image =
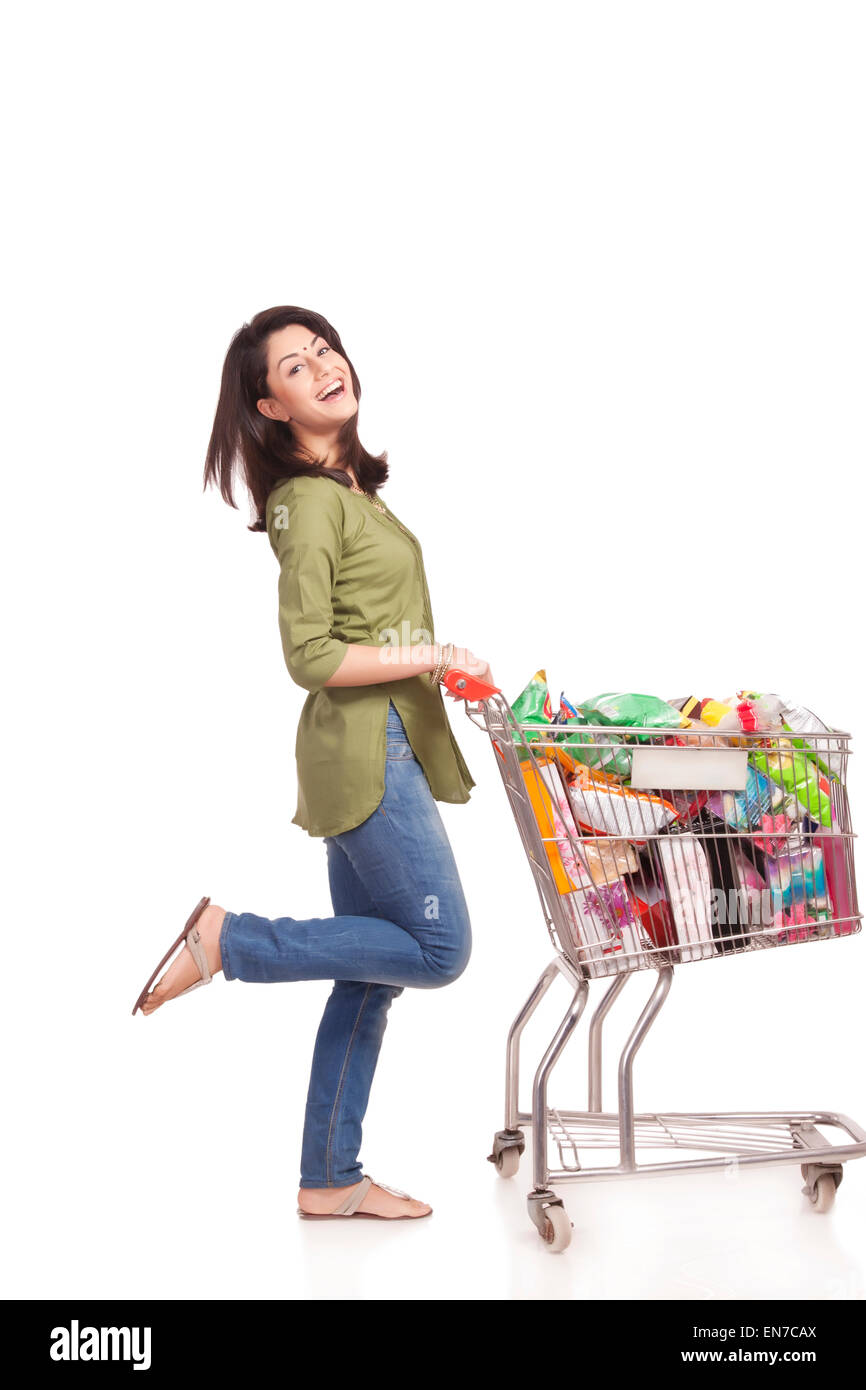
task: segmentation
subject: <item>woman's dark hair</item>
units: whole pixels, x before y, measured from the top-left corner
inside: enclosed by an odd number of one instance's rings
[[[269,336],[290,324],[301,324],[319,336],[348,362],[356,400],[361,400],[360,382],[335,330],[322,315],[302,308],[285,306],[260,311],[234,335],[226,354],[214,423],[204,468],[204,487],[216,483],[224,500],[234,507],[233,483],[238,476],[248,490],[255,514],[251,531],[265,531],[265,507],[269,494],[279,482],[301,475],[325,475],[348,487],[352,480],[347,470],[328,467],[297,442],[290,423],[269,419],[257,409],[257,401],[271,394],[267,381],[267,356]],[[360,486],[373,495],[388,477],[387,451],[376,457],[363,448],[357,435],[357,411],[341,428],[337,440],[342,462],[353,470]]]

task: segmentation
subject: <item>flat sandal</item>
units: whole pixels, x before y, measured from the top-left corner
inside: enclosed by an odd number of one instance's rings
[[[210,983],[213,977],[208,964],[205,951],[201,943],[201,937],[196,925],[203,912],[211,901],[209,896],[205,896],[200,901],[188,919],[181,933],[168,950],[153,972],[140,994],[132,1011],[133,1017],[140,1008],[150,990],[151,986],[163,967],[181,943],[185,942],[201,975],[200,979],[174,997],[179,997],[202,985]]]
[[[297,1214],[304,1219],[312,1220],[343,1219],[347,1217],[374,1219],[387,1221],[408,1220],[420,1220],[432,1214],[432,1209],[421,1216],[406,1215],[395,1217],[385,1217],[378,1213],[357,1210],[373,1182],[372,1178],[364,1175],[358,1187],[354,1189],[344,1201],[331,1212],[323,1213],[308,1213],[297,1207]],[[376,1185],[393,1195],[411,1200],[409,1194],[392,1188],[382,1183]]]

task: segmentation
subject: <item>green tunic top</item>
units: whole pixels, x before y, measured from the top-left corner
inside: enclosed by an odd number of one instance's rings
[[[378,807],[385,790],[386,721],[389,701],[393,701],[436,801],[465,803],[475,785],[451,730],[440,686],[432,686],[427,672],[371,685],[328,687],[324,684],[339,668],[348,643],[396,647],[434,641],[433,620],[420,543],[387,507],[383,516],[369,499],[324,476],[295,477],[275,487],[267,500],[266,521],[269,540],[279,563],[279,625],[286,664],[293,681],[310,692],[300,715],[295,745],[298,779],[298,807],[292,821],[313,836],[335,835],[359,825]]]

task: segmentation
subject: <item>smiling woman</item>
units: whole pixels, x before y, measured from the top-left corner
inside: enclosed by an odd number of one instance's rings
[[[234,483],[239,480],[248,490],[255,514],[250,530],[265,531],[267,498],[277,484],[294,477],[326,473],[350,486],[355,483],[366,492],[375,492],[388,479],[387,453],[373,457],[359,442],[357,420],[361,389],[359,379],[334,327],[319,314],[296,307],[281,307],[259,312],[232,340],[224,364],[220,395],[205,464],[204,482],[218,484],[223,499],[234,507]],[[331,394],[335,381],[341,389]]]
[[[364,1175],[359,1160],[361,1128],[391,1002],[407,988],[439,988],[457,979],[469,963],[471,924],[453,853],[435,802],[466,803],[474,784],[447,719],[440,682],[453,666],[493,683],[488,665],[465,648],[437,644],[420,542],[375,494],[388,475],[386,456],[374,457],[362,447],[356,430],[361,384],[334,328],[319,315],[294,307],[259,313],[235,335],[229,348],[205,469],[205,484],[216,483],[231,506],[236,474],[250,494],[255,513],[251,530],[266,531],[279,567],[278,614],[285,661],[292,680],[308,692],[297,728],[298,803],[294,823],[325,840],[334,916],[303,921],[227,911],[203,898],[135,1003],[146,1014],[222,972],[227,980],[265,983],[329,978],[335,982],[318,1032],[307,1101],[297,1210],[304,1217],[407,1219],[429,1215],[431,1207]],[[172,952],[184,948],[153,990],[149,987]]]

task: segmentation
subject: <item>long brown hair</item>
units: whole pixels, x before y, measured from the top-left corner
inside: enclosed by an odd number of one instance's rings
[[[282,306],[260,311],[233,336],[224,361],[219,398],[204,468],[204,486],[217,485],[224,500],[235,508],[234,483],[238,478],[247,488],[255,515],[250,531],[265,531],[265,508],[268,496],[278,483],[299,475],[324,475],[347,487],[353,481],[345,468],[333,469],[299,445],[289,423],[268,419],[257,409],[257,401],[270,394],[267,378],[267,348],[270,335],[290,324],[301,324],[319,336],[348,362],[356,400],[361,401],[360,381],[335,329],[325,318],[315,312],[292,306]],[[357,411],[341,428],[337,438],[342,463],[353,470],[360,486],[373,495],[388,478],[387,450],[375,457],[363,447],[357,435]]]

